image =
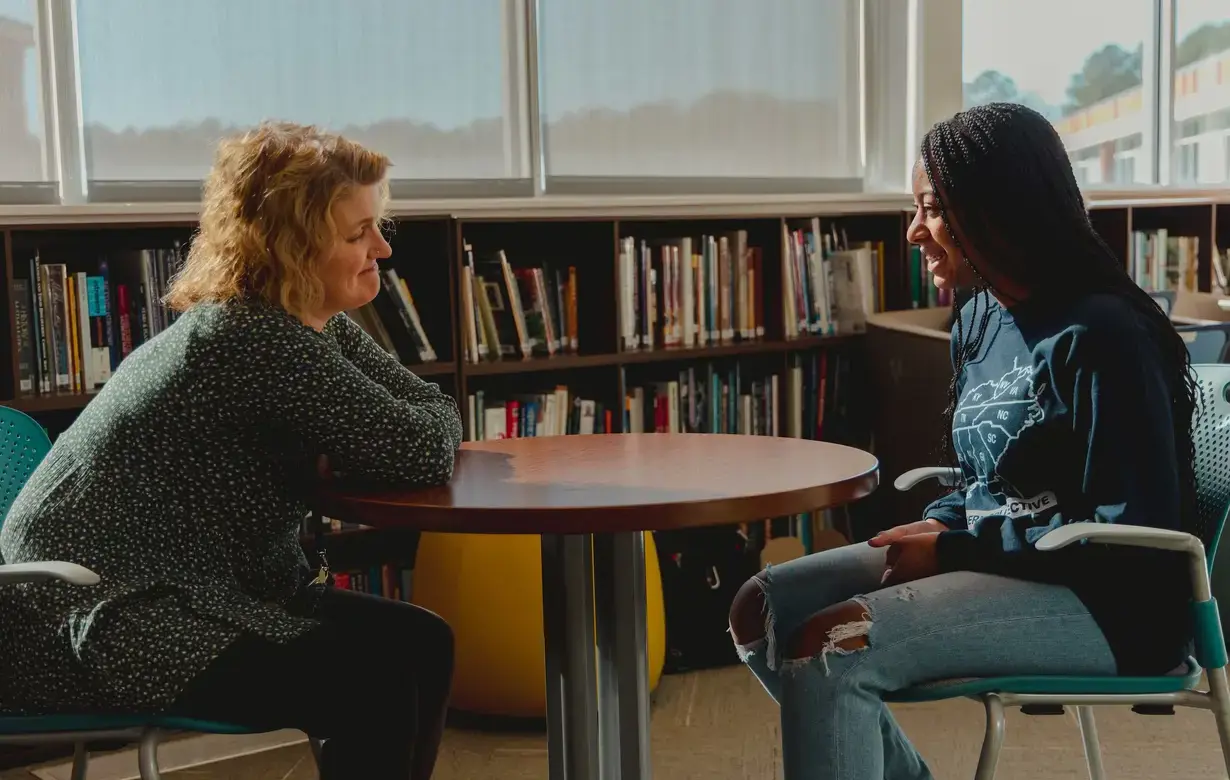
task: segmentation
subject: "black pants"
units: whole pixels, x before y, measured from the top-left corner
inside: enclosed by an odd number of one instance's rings
[[[315,616],[322,624],[290,643],[280,644],[247,635],[238,640],[189,685],[170,710],[171,714],[230,723],[266,730],[293,728],[324,740],[319,774],[323,780],[403,780],[430,776],[443,727],[453,672],[453,635],[444,619],[418,606],[331,587],[321,597]]]

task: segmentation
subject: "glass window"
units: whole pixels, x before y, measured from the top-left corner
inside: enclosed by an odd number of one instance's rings
[[[540,4],[538,32],[540,99],[545,167],[549,180],[637,178],[765,179],[780,182],[861,177],[859,48],[859,0],[776,0],[769,4],[733,0],[555,0]]]
[[[1019,102],[1049,117],[1061,135],[1082,185],[1126,185],[1148,182],[1150,166],[1139,147],[1149,119],[1145,116],[1142,86],[1143,42],[1152,30],[1152,0],[1034,0],[1030,2],[1006,2],[1002,0],[963,0],[963,64],[964,100],[966,107],[998,101]],[[1056,25],[1056,18],[1069,21]]]
[[[193,181],[207,174],[216,142],[222,136],[271,118],[315,124],[343,133],[391,157],[394,179],[427,180],[515,179],[529,176],[513,139],[521,138],[508,94],[503,3],[486,0],[450,0],[430,3],[399,0],[77,0],[81,98],[88,177],[94,181]]]
[[[48,165],[46,129],[43,110],[36,16],[37,0],[0,0],[0,182],[16,183],[45,182],[55,178]]]
[[[1175,0],[1173,68],[1173,105],[1171,177],[1175,184],[1218,184],[1226,182],[1230,162],[1227,158],[1227,142],[1230,137],[1230,4],[1225,0]]]

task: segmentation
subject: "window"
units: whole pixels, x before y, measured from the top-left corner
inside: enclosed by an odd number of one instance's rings
[[[1021,102],[1048,117],[1060,133],[1081,182],[1093,185],[1127,185],[1149,182],[1150,166],[1141,151],[1127,151],[1139,145],[1148,124],[1142,85],[1143,42],[1151,35],[1153,0],[1088,0],[1074,5],[1070,0],[1036,0],[1026,3],[997,0],[963,0],[963,41],[964,104],[968,107],[996,101]]]
[[[620,180],[637,180],[668,189],[756,188],[756,180],[773,190],[845,188],[862,176],[860,100],[860,3],[856,0],[778,0],[767,4],[736,0],[555,0],[538,4],[539,108],[548,192],[575,186],[617,192]]]
[[[1174,183],[1195,184],[1219,184],[1227,181],[1227,137],[1230,133],[1230,4],[1223,0],[1174,0],[1173,99],[1171,172]]]
[[[208,171],[217,139],[268,118],[313,123],[341,132],[390,156],[395,180],[512,180],[529,178],[518,119],[522,114],[510,98],[505,3],[488,0],[453,0],[425,3],[396,0],[158,0],[76,0],[84,151],[92,191],[99,182],[198,182]]]
[[[0,0],[0,182],[13,184],[55,181],[48,163],[46,122],[43,109],[41,71],[37,41],[36,0]]]

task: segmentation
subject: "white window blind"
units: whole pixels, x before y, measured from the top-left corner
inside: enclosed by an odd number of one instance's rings
[[[510,108],[506,5],[494,0],[450,0],[441,3],[388,0],[77,0],[78,49],[86,173],[92,183],[199,181],[208,171],[218,138],[269,118],[312,123],[340,132],[391,157],[393,180],[515,180],[530,176],[518,145],[517,112]]]
[[[36,0],[0,0],[0,184],[25,184],[55,181],[47,152],[47,132],[42,97],[42,80],[38,44],[36,8]]]
[[[862,176],[861,148],[859,0],[775,0],[755,3],[744,0],[570,0],[538,3],[539,102],[547,189],[618,187],[621,180],[655,181],[670,190],[672,180],[722,182],[739,189],[739,182],[772,182],[768,189],[834,189]]]

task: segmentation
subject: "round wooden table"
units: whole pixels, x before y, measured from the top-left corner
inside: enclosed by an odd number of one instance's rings
[[[319,496],[315,509],[323,515],[372,526],[413,528],[421,531],[541,535],[547,679],[548,750],[551,780],[600,778],[646,779],[650,776],[648,684],[645,615],[644,532],[746,522],[828,508],[868,496],[878,485],[878,461],[866,452],[836,444],[778,437],[702,434],[615,434],[508,439],[465,443],[457,455],[453,478],[446,486],[416,490],[369,490],[336,483]]]

